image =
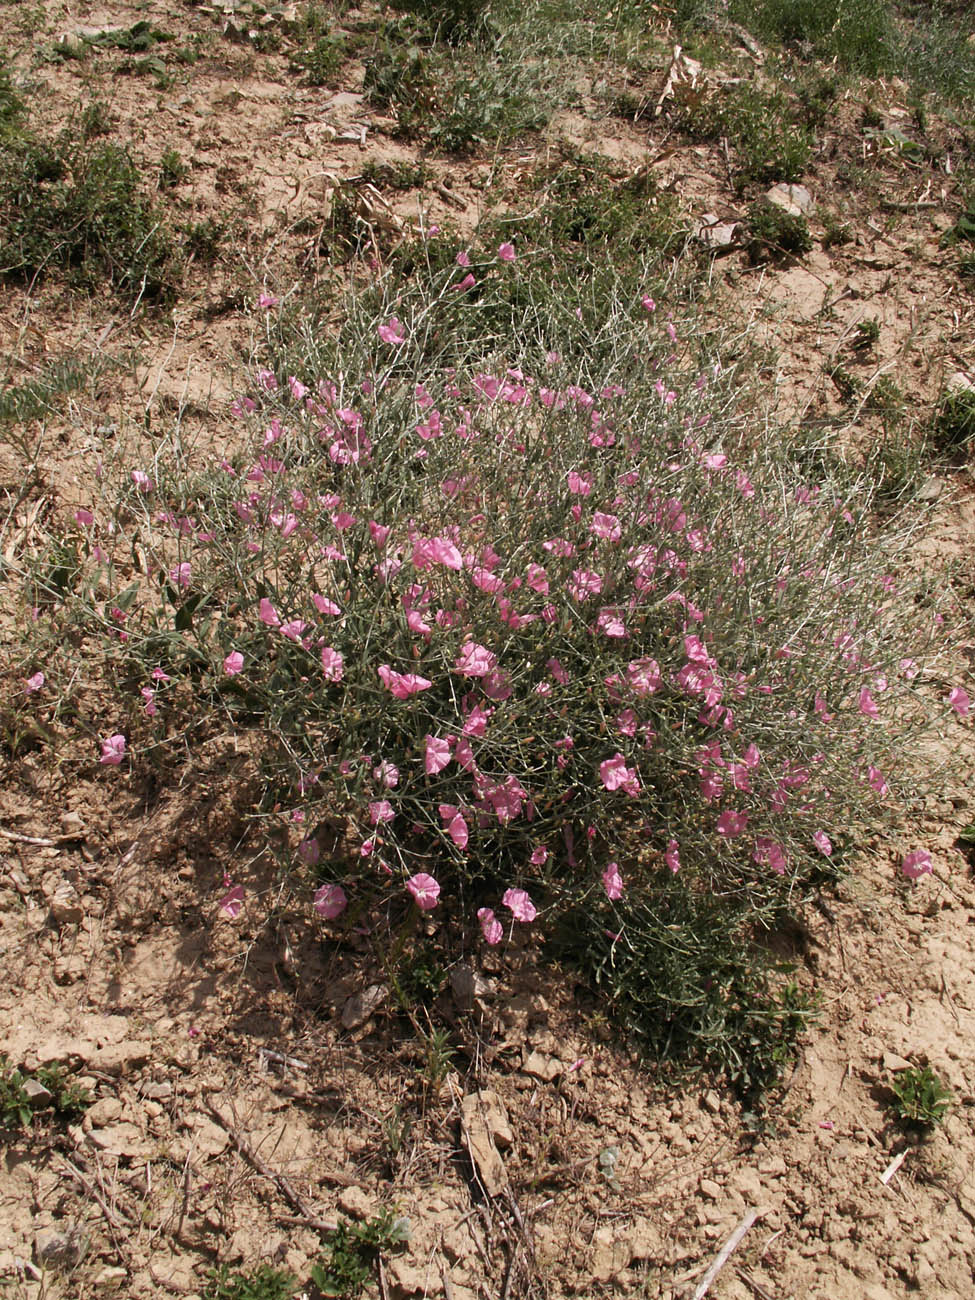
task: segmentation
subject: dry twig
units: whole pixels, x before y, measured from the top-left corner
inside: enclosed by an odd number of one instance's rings
[[[727,1241],[699,1284],[693,1295],[693,1300],[702,1300],[707,1293],[718,1274],[746,1234],[763,1212],[759,1210],[751,1210],[746,1215]]]
[[[236,1129],[208,1100],[205,1105],[212,1119],[227,1133],[241,1154],[265,1177],[274,1182],[285,1199],[299,1213],[302,1222],[320,1232],[333,1232],[337,1225],[319,1219],[304,1200],[297,1192],[286,1176],[272,1169],[257,1153],[251,1145]]]

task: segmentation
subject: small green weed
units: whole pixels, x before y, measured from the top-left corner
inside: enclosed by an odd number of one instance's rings
[[[598,155],[581,155],[566,160],[555,170],[537,172],[531,188],[545,195],[534,216],[516,223],[524,241],[560,249],[560,256],[587,253],[594,248],[619,254],[645,254],[652,251],[667,252],[685,243],[686,229],[673,197],[660,191],[652,174],[646,168],[624,178],[614,173],[608,160]],[[515,220],[513,213],[501,218],[499,229]]]
[[[941,1123],[952,1101],[952,1095],[929,1065],[903,1070],[894,1075],[890,1085],[893,1096],[890,1108],[898,1120],[909,1126],[919,1128],[931,1128]]]
[[[195,261],[209,264],[214,262],[218,256],[226,233],[225,225],[215,217],[209,217],[197,222],[188,224],[183,230],[183,246],[187,255]]]
[[[415,161],[381,162],[376,159],[370,159],[364,164],[361,175],[363,180],[381,190],[388,189],[403,191],[422,187],[429,178],[429,170],[422,160]]]
[[[811,149],[811,140],[807,129],[798,120],[787,98],[780,92],[766,92],[746,84],[732,86],[712,96],[701,97],[697,92],[675,100],[677,125],[693,140],[714,141],[725,139],[734,150],[733,172],[736,185],[742,189],[751,183],[798,182],[806,169]]]
[[[409,1230],[405,1220],[396,1217],[391,1209],[385,1207],[373,1218],[361,1224],[343,1220],[326,1241],[327,1256],[323,1262],[314,1266],[311,1272],[312,1279],[324,1297],[342,1300],[358,1296],[373,1277],[380,1256],[393,1250],[409,1238]]]
[[[749,932],[735,908],[700,899],[678,879],[661,879],[646,901],[634,905],[620,899],[612,908],[601,906],[598,929],[590,918],[567,916],[550,946],[550,955],[575,968],[609,1011],[611,1022],[652,1059],[701,1066],[726,1076],[742,1096],[757,1102],[778,1080],[795,1053],[797,1040],[814,1015],[814,1001],[793,983],[783,982],[769,953]],[[575,925],[587,935],[581,942]]]
[[[24,111],[24,104],[14,88],[8,68],[0,67],[0,130],[15,122]],[[6,53],[0,50],[0,64],[6,59]]]
[[[897,505],[912,498],[926,475],[928,449],[924,440],[913,436],[908,432],[893,430],[887,432],[872,450],[866,468],[875,492],[882,503]]]
[[[173,188],[182,182],[189,174],[190,169],[176,149],[170,147],[160,156],[159,183],[161,188]]]
[[[90,365],[69,357],[50,364],[37,377],[22,384],[4,387],[0,392],[0,425],[11,423],[21,423],[41,417],[57,409],[57,397],[82,389],[94,370]]]
[[[94,100],[82,110],[79,123],[79,127],[82,138],[87,141],[110,134],[113,127],[115,119],[112,113],[104,102],[100,100]]]
[[[138,292],[150,298],[160,296],[174,284],[175,270],[172,240],[161,215],[154,210],[142,189],[140,170],[127,150],[112,142],[92,146],[77,134],[67,130],[51,141],[24,131],[10,140],[0,155],[0,277],[30,277],[58,268],[65,270],[77,281],[88,286],[106,278],[118,288]]]
[[[314,44],[292,56],[290,65],[297,70],[304,72],[308,85],[319,87],[328,85],[333,81],[348,56],[348,50],[345,42],[341,36],[330,34],[321,36]]]
[[[880,333],[880,327],[879,322],[873,319],[867,319],[859,322],[850,345],[855,352],[864,353],[873,349],[879,339]]]
[[[17,1069],[10,1064],[6,1056],[0,1055],[0,1128],[10,1128],[16,1126],[26,1127],[30,1125],[33,1113],[29,1096],[25,1089],[25,1076]]]
[[[953,453],[966,450],[975,438],[975,389],[966,389],[946,395],[941,402],[935,421],[933,431],[933,439],[938,448],[947,453]]]
[[[747,211],[745,226],[747,233],[747,248],[750,259],[755,263],[765,260],[774,260],[801,256],[812,249],[812,239],[805,216],[792,214],[766,198],[762,198],[751,204]]]
[[[230,1269],[228,1265],[223,1265],[217,1270],[211,1271],[207,1288],[204,1294],[206,1300],[289,1300],[294,1295],[299,1281],[289,1272],[275,1269],[267,1264],[261,1264],[257,1268],[246,1273]]]
[[[92,1100],[87,1092],[71,1081],[65,1068],[58,1064],[40,1067],[31,1074],[26,1074],[11,1064],[5,1055],[0,1054],[0,1129],[18,1126],[28,1128],[37,1112],[51,1109],[59,1119],[74,1120],[83,1115]],[[45,1089],[48,1096],[32,1095],[29,1087],[31,1080]]]

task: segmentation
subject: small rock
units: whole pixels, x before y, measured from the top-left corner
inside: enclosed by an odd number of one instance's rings
[[[522,1066],[523,1072],[544,1081],[549,1082],[560,1076],[564,1071],[564,1067],[561,1062],[553,1058],[547,1057],[536,1051],[532,1051],[525,1054]]]
[[[50,1230],[38,1233],[35,1239],[35,1255],[38,1265],[57,1271],[62,1270],[69,1270],[77,1266],[84,1257],[87,1245],[87,1240],[80,1227],[74,1227],[65,1232]]]
[[[813,211],[814,206],[811,194],[806,187],[796,184],[779,183],[772,187],[766,194],[767,199],[793,216],[808,215]]]
[[[493,983],[471,967],[463,964],[454,967],[450,973],[450,982],[454,1001],[460,1011],[464,1012],[472,1010],[475,1005],[481,1005],[485,999],[491,996],[494,991]]]
[[[709,1090],[702,1098],[702,1106],[711,1113],[716,1115],[720,1113],[721,1103],[719,1095],[713,1090]]]
[[[389,993],[388,986],[376,984],[368,987],[364,990],[349,997],[343,1007],[341,1015],[342,1025],[349,1030],[357,1028],[365,1023],[369,1018],[385,1001]]]
[[[157,1101],[162,1101],[170,1099],[173,1094],[173,1085],[168,1081],[154,1082],[148,1081],[143,1083],[140,1089],[141,1095],[149,1099]]]
[[[376,1203],[361,1187],[351,1186],[342,1190],[338,1198],[338,1205],[342,1212],[352,1218],[365,1221],[371,1218],[376,1210]]]
[[[33,1105],[41,1107],[47,1106],[53,1101],[53,1097],[49,1089],[34,1078],[26,1078],[21,1086]]]
[[[126,1072],[129,1067],[145,1064],[153,1056],[153,1045],[146,1041],[128,1041],[104,1046],[95,1051],[87,1060],[92,1067],[109,1074],[121,1074]]]
[[[960,371],[952,373],[947,379],[945,385],[947,391],[951,394],[956,394],[971,391],[975,388],[975,384],[971,378],[965,373]]]
[[[941,494],[945,485],[944,481],[934,474],[926,479],[917,492],[917,499],[923,501],[932,501],[937,499]]]
[[[154,1148],[152,1143],[148,1142],[135,1124],[122,1122],[106,1127],[92,1130],[87,1139],[93,1146],[110,1154],[133,1159],[145,1158],[151,1154]]]
[[[495,1143],[495,1131],[499,1132],[509,1145],[514,1140],[498,1095],[486,1090],[480,1093],[469,1094],[462,1100],[461,1115],[462,1131],[473,1163],[485,1190],[491,1196],[496,1196],[503,1192],[507,1184],[507,1174]]]
[[[719,1184],[710,1179],[702,1178],[699,1184],[699,1189],[702,1195],[711,1200],[717,1201],[722,1195],[722,1190]]]
[[[84,917],[84,911],[78,892],[70,881],[63,880],[57,886],[51,899],[50,914],[52,921],[57,925],[65,925],[80,924]]]
[[[708,212],[701,216],[695,233],[697,238],[708,247],[715,248],[723,248],[731,246],[735,241],[739,223],[735,221],[722,221],[720,217],[713,213]]]
[[[128,1281],[129,1275],[128,1270],[122,1267],[108,1266],[100,1271],[94,1280],[94,1286],[99,1287],[116,1287]]]
[[[885,1051],[882,1059],[883,1067],[892,1073],[896,1073],[914,1068],[910,1061],[895,1053]]]
[[[60,819],[61,830],[63,835],[82,837],[85,833],[85,825],[80,815],[77,812],[71,811],[63,813]]]
[[[103,1097],[94,1103],[85,1114],[82,1125],[85,1130],[104,1127],[117,1122],[121,1119],[123,1111],[122,1103],[116,1097]]]
[[[410,1262],[409,1257],[400,1255],[386,1260],[384,1266],[388,1282],[402,1295],[437,1295],[442,1293],[442,1284],[438,1272],[425,1268],[421,1268]]]

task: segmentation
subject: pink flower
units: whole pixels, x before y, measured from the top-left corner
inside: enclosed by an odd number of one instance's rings
[[[456,670],[466,676],[473,677],[485,677],[497,668],[497,657],[484,646],[471,642],[465,642],[455,663]]]
[[[920,848],[904,856],[902,863],[902,872],[908,879],[915,880],[928,873],[933,871],[930,853]]]
[[[391,669],[389,665],[384,664],[379,667],[377,671],[382,683],[392,694],[395,698],[405,699],[432,686],[432,682],[424,677],[414,674],[401,674]]]
[[[280,300],[276,295],[264,292],[259,295],[258,302],[259,308],[267,310],[277,306]]]
[[[314,893],[314,906],[319,915],[325,919],[329,920],[337,918],[345,909],[347,905],[347,897],[343,889],[338,884],[325,884]]]
[[[342,612],[340,608],[335,602],[316,592],[312,594],[312,601],[319,613],[336,616]]]
[[[397,345],[403,343],[406,337],[402,323],[394,316],[385,324],[378,326],[378,333],[381,340],[389,344]]]
[[[444,821],[447,832],[456,846],[462,850],[466,849],[469,839],[469,831],[466,820],[458,808],[454,805],[440,804],[439,809],[440,816]]]
[[[886,795],[888,787],[882,772],[874,766],[870,765],[867,770],[867,779],[872,788],[880,795]]]
[[[305,621],[299,618],[290,621],[281,625],[280,630],[282,635],[293,642],[300,644],[302,636],[309,626]]]
[[[537,915],[537,910],[527,892],[521,889],[509,888],[502,897],[502,905],[510,909],[514,916],[519,922],[528,923],[532,922]]]
[[[620,615],[620,611],[609,607],[605,607],[599,611],[597,619],[597,630],[602,632],[606,637],[618,639],[625,639],[627,635],[626,628]]]
[[[388,789],[396,788],[399,782],[399,768],[390,761],[383,761],[372,771],[373,779]]]
[[[39,671],[26,680],[25,687],[25,694],[32,694],[41,689],[46,681],[45,676],[43,672]]]
[[[469,268],[471,265],[471,261],[469,255],[466,251],[461,251],[456,255],[455,260],[456,265],[465,268]]]
[[[577,471],[573,470],[568,472],[567,477],[567,481],[570,492],[577,495],[586,496],[590,494],[592,487],[591,475],[580,475]]]
[[[530,588],[540,594],[547,595],[550,589],[546,571],[542,566],[532,563],[527,566],[525,573],[525,581]]]
[[[647,696],[658,689],[662,681],[661,671],[657,662],[649,657],[632,661],[627,666],[627,678],[630,689],[636,696]]]
[[[78,508],[75,512],[74,518],[79,525],[85,527],[91,527],[94,523],[94,516],[90,510],[83,508]]]
[[[879,719],[879,710],[868,688],[866,687],[861,689],[859,697],[859,709],[862,714],[873,719]]]
[[[270,600],[265,597],[260,600],[259,607],[259,613],[261,621],[267,626],[276,627],[280,627],[281,623],[280,617]]]
[[[537,846],[533,851],[529,860],[532,865],[543,865],[549,857],[549,850],[544,846]]]
[[[641,299],[641,303],[645,310],[651,315],[655,310],[656,305],[654,300],[649,295],[644,295]]]
[[[220,911],[230,919],[236,919],[241,910],[245,895],[243,886],[238,884],[232,888],[220,901],[219,905]]]
[[[368,804],[370,824],[374,826],[392,820],[395,816],[395,811],[387,799],[373,802]]]
[[[503,928],[500,922],[496,919],[495,914],[491,908],[481,907],[476,914],[480,923],[484,939],[489,945],[494,946],[501,942],[503,935]]]
[[[970,709],[970,700],[967,691],[962,687],[955,687],[950,692],[948,698],[949,703],[959,717],[964,717],[968,716]]]
[[[498,257],[502,262],[509,263],[514,261],[516,257],[516,253],[513,245],[509,242],[504,242],[497,248]]]
[[[449,741],[428,735],[425,740],[424,769],[427,775],[435,775],[445,768],[451,760],[451,747]]]
[[[591,595],[601,593],[603,586],[603,578],[598,572],[581,569],[572,570],[572,581],[569,585],[569,590],[574,599],[581,601],[585,600]]]
[[[824,831],[820,830],[812,834],[812,840],[815,845],[823,855],[829,857],[832,852],[832,844],[827,834]]]
[[[778,874],[784,874],[787,863],[787,857],[780,843],[768,837],[758,837],[755,842],[755,848],[752,856],[753,860],[760,865],[767,865]]]
[[[610,862],[602,875],[602,882],[607,896],[610,901],[618,900],[623,895],[624,887],[618,864],[614,862]]]
[[[226,675],[230,676],[234,676],[240,673],[244,664],[244,657],[239,651],[233,651],[226,656],[223,662],[223,668]]]
[[[621,536],[621,526],[618,518],[613,515],[597,511],[593,516],[590,531],[599,538],[613,542],[619,541]]]
[[[121,734],[116,734],[101,741],[101,764],[117,766],[121,763],[126,749],[126,737]]]
[[[475,277],[469,272],[462,280],[452,285],[450,289],[463,291],[473,287],[476,283]]]
[[[441,888],[436,879],[426,873],[421,872],[413,876],[406,882],[406,886],[421,910],[428,911],[437,906]]]
[[[677,839],[670,839],[666,850],[664,856],[666,862],[671,871],[676,874],[680,870],[679,851],[679,845]]]
[[[610,791],[621,789],[634,796],[638,795],[640,791],[639,780],[637,772],[626,767],[624,756],[618,751],[613,757],[602,762],[599,769],[600,777],[605,788]]]
[[[726,810],[718,817],[715,826],[718,833],[729,838],[735,838],[743,832],[747,823],[747,815],[730,810]]]
[[[344,661],[341,653],[330,647],[322,647],[320,655],[324,677],[326,681],[337,682],[341,681],[344,673]]]
[[[300,860],[308,866],[316,866],[320,859],[320,845],[316,837],[312,836],[301,841],[297,848],[297,853]]]
[[[152,481],[144,471],[134,469],[131,473],[131,479],[137,490],[146,493],[150,492],[153,487]]]

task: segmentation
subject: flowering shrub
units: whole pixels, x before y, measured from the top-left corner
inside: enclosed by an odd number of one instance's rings
[[[739,378],[720,361],[721,347],[667,317],[640,283],[617,287],[584,310],[532,295],[531,271],[508,241],[492,257],[373,287],[347,300],[339,339],[311,314],[290,313],[268,295],[262,363],[232,409],[239,430],[210,463],[193,468],[176,456],[126,470],[115,508],[78,511],[79,544],[103,591],[89,621],[128,662],[130,726],[101,740],[101,763],[117,766],[178,732],[178,708],[214,706],[234,727],[261,735],[268,802],[289,819],[295,868],[317,872],[315,906],[329,923],[353,913],[361,925],[379,896],[460,921],[477,941],[496,946],[514,926],[554,931],[561,918],[588,918],[600,944],[627,946],[631,928],[661,892],[680,890],[681,906],[733,917],[737,932],[771,922],[828,868],[836,844],[885,815],[898,779],[914,776],[912,737],[929,712],[921,687],[945,637],[941,614],[895,573],[897,539],[874,533],[864,484],[802,479],[778,440],[750,431],[737,406]],[[343,815],[352,831],[354,855],[324,870],[317,830]],[[526,304],[523,328],[500,345],[488,326],[513,299]],[[151,582],[134,581],[124,565],[136,542],[148,554]],[[903,867],[912,878],[926,867],[916,852]]]

